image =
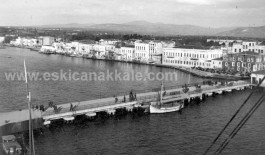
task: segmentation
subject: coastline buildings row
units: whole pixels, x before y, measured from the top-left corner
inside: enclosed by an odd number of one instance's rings
[[[114,60],[143,63],[156,64],[160,64],[172,66],[191,67],[197,67],[213,69],[224,70],[231,72],[251,72],[265,69],[265,45],[261,45],[259,42],[253,41],[231,40],[217,40],[220,44],[225,42],[225,45],[221,47],[213,47],[206,49],[197,49],[175,48],[175,41],[161,41],[153,40],[149,41],[131,40],[122,42],[119,40],[104,40],[102,39],[97,42],[74,42],[66,43],[52,37],[40,37],[36,39],[26,38],[20,38],[20,37],[15,40],[10,42],[10,44],[16,46],[41,47],[39,52],[49,54],[54,53],[72,56],[76,56],[89,58]],[[211,39],[206,41],[212,41]]]

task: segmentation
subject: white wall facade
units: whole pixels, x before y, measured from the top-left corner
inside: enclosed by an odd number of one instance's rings
[[[192,49],[172,48],[165,48],[163,53],[162,64],[174,66],[194,67],[194,66],[198,67],[207,68],[213,68],[211,60],[214,59],[221,57],[222,57],[222,51],[221,49],[211,50]]]
[[[135,51],[134,53],[134,48],[132,47],[121,47],[120,50],[121,55],[122,53],[122,58],[123,60],[132,61],[134,59]]]
[[[136,42],[135,43],[135,59],[142,61],[143,61],[147,62],[150,58],[149,51],[149,45],[148,43]]]

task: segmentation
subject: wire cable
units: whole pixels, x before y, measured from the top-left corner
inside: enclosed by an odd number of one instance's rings
[[[260,97],[260,98],[255,104],[248,112],[238,124],[225,140],[216,151],[215,154],[218,154],[222,152],[228,144],[239,131],[248,120],[258,108],[263,102],[265,98],[264,99],[265,95],[265,94]]]
[[[223,133],[230,124],[234,119],[236,116],[245,105],[252,95],[254,94],[255,90],[253,90],[249,95],[245,101],[243,103],[238,109],[228,122],[220,132],[210,145],[207,149],[203,154],[204,155],[206,155],[212,147]],[[265,78],[265,76],[264,76],[257,86],[258,88],[264,80]]]

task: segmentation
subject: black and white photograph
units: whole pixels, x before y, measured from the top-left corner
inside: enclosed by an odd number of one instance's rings
[[[0,155],[220,155],[265,155],[265,150],[265,4],[265,0],[119,0],[0,0]]]

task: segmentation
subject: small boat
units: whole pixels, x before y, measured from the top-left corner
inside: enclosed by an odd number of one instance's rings
[[[22,147],[21,146],[17,141],[16,137],[13,135],[8,135],[6,136],[2,136],[2,141],[3,149],[6,154],[16,154],[20,155],[22,151]]]
[[[161,90],[158,96],[159,98],[159,100],[154,102],[151,102],[149,110],[150,113],[165,113],[178,111],[183,108],[184,108],[184,104],[183,100],[179,100],[179,98],[177,97],[170,98],[166,99],[165,98],[163,99],[162,93],[163,83],[161,86]]]

